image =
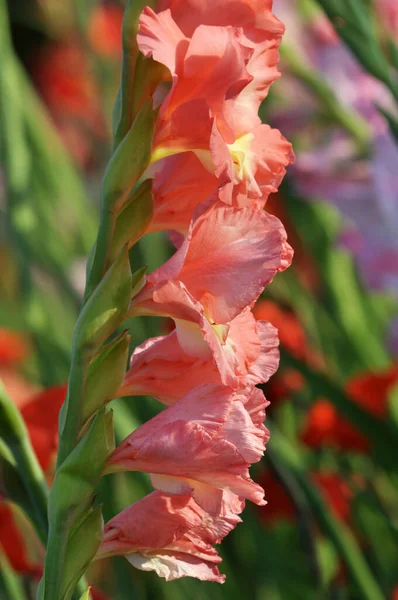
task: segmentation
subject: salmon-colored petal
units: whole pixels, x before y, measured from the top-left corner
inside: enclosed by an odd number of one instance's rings
[[[147,57],[153,57],[154,60],[163,64],[167,67],[172,75],[175,75],[179,64],[183,61],[189,42],[175,22],[169,10],[157,14],[147,5],[141,14],[139,22],[139,31],[137,35],[137,41],[140,51]]]
[[[263,426],[256,426],[239,398],[234,396],[228,388],[212,385],[197,388],[141,426],[126,438],[111,455],[108,460],[108,471],[121,470],[135,470],[192,480],[188,483],[192,490],[197,490],[196,482],[203,483],[219,489],[227,489],[238,495],[261,503],[262,490],[251,481],[248,474],[248,465],[261,459],[264,450],[267,434]],[[181,493],[185,488],[178,488],[177,493]],[[201,503],[200,498],[195,496],[196,502]]]
[[[284,31],[284,26],[272,13],[272,0],[160,0],[157,7],[159,11],[170,9],[174,19],[178,25],[187,36],[191,36],[194,31],[199,24],[256,28],[269,32],[270,35],[281,36]]]
[[[262,211],[252,208],[238,209],[217,203],[197,219],[193,226],[192,235],[182,268],[178,276],[193,296],[205,306],[206,312],[214,323],[227,323],[237,316],[241,311],[255,301],[267,283],[271,281],[276,273],[285,269],[290,263],[292,251],[286,242],[286,235],[282,225],[277,219]]]
[[[125,555],[131,564],[137,568],[145,570],[154,570],[168,581],[184,576],[190,576],[205,580],[223,582],[225,578],[218,572],[217,565],[222,561],[212,545],[221,541],[240,521],[238,514],[243,508],[243,503],[231,494],[226,493],[222,503],[222,514],[216,517],[211,517],[197,505],[190,495],[170,495],[156,491],[127,508],[105,525],[103,542],[96,558],[114,555]]]
[[[202,305],[208,319],[214,324],[225,324],[232,320],[248,306],[253,304],[267,283],[271,282],[276,273],[289,267],[292,257],[292,250],[286,241],[286,232],[278,219],[259,209],[253,208],[239,209],[217,202],[195,220],[189,233],[183,244],[168,262],[148,277],[148,282],[140,294],[133,301],[132,308],[137,314],[141,314],[145,307],[153,313],[188,320],[194,304],[194,299]],[[198,317],[192,314],[192,321],[198,323]],[[190,308],[183,308],[186,298]],[[172,284],[173,279],[181,284]],[[177,314],[179,309],[181,316]]]
[[[186,152],[168,157],[161,161],[154,177],[153,191],[154,205],[154,217],[150,226],[151,231],[172,229],[186,234],[196,206],[205,202],[212,193],[217,189],[219,182],[215,175],[205,168],[202,163],[193,152]]]

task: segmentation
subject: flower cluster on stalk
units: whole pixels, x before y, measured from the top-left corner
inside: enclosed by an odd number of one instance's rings
[[[106,472],[137,471],[149,473],[155,491],[107,522],[98,557],[124,555],[136,568],[154,571],[169,580],[187,575],[218,582],[225,581],[217,566],[221,559],[214,548],[239,522],[246,498],[259,505],[265,504],[263,489],[249,477],[249,466],[261,459],[269,434],[263,423],[267,401],[256,385],[266,382],[278,367],[278,339],[276,329],[265,321],[255,321],[251,308],[274,275],[288,267],[293,256],[282,223],[263,209],[269,195],[277,189],[293,156],[291,146],[279,132],[262,123],[257,112],[278,72],[278,50],[284,27],[271,11],[272,0],[160,0],[156,12],[147,6],[140,16],[137,42],[142,55],[164,66],[163,81],[155,90],[152,101],[158,109],[149,174],[153,179],[153,214],[146,231],[168,230],[177,249],[172,258],[148,276],[144,286],[131,303],[129,316],[145,315],[166,316],[174,320],[176,328],[168,335],[151,339],[135,349],[119,395],[151,395],[167,406],[155,417],[138,428],[115,449],[107,461]]]

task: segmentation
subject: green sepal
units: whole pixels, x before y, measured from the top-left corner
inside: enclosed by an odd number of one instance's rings
[[[127,248],[122,248],[121,252],[87,302],[80,314],[75,331],[74,346],[79,350],[83,349],[90,354],[96,351],[122,322],[126,314],[131,298],[132,280],[128,252]]]
[[[94,358],[90,366],[85,387],[83,414],[82,422],[85,422],[99,409],[114,398],[123,380],[124,375],[128,359],[128,354],[131,337],[126,330],[103,348]]]
[[[104,207],[116,214],[122,207],[134,187],[144,172],[150,162],[152,141],[155,124],[155,112],[153,111],[151,99],[147,99],[142,106],[130,129],[115,151],[107,167],[102,184],[102,199]]]
[[[147,98],[153,95],[158,85],[163,81],[171,81],[171,75],[169,70],[162,64],[154,61],[152,57],[147,58],[139,52],[136,60],[135,69],[135,77],[134,86],[132,94],[132,111],[133,115],[137,114],[142,105]]]
[[[88,588],[83,594],[80,599],[81,600],[90,600],[90,589],[92,588]]]
[[[89,502],[99,482],[106,459],[113,448],[113,444],[109,431],[112,427],[112,413],[106,413],[104,407],[96,415],[87,433],[79,442],[72,452],[57,470],[49,500],[49,517],[50,523],[57,522],[67,519],[71,527]]]
[[[95,555],[102,541],[103,524],[102,509],[102,505],[95,508],[90,508],[71,533],[68,542],[65,563],[64,576],[61,596],[62,600],[70,600],[78,582],[88,567]],[[86,591],[83,597],[89,598],[89,590]]]
[[[144,266],[140,268],[135,272],[133,273],[132,278],[132,299],[141,291],[144,286],[146,282],[146,277],[147,265],[144,265]]]
[[[111,262],[117,255],[121,249],[125,244],[130,249],[145,233],[153,216],[152,180],[148,179],[142,182],[129,196],[123,208],[117,217],[110,256]]]
[[[115,147],[118,146],[130,128],[135,116],[132,109],[134,88],[136,84],[135,70],[138,53],[137,35],[139,23],[139,17],[142,11],[147,5],[154,6],[157,0],[127,0],[122,27],[123,60],[122,69],[122,74],[120,88],[113,117],[113,121],[115,142]]]

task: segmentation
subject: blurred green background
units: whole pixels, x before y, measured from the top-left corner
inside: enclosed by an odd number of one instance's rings
[[[279,128],[295,147],[296,163],[266,208],[283,220],[296,255],[292,268],[275,278],[255,307],[255,314],[280,328],[281,360],[279,372],[263,389],[271,403],[266,420],[272,434],[264,460],[253,468],[253,477],[265,487],[267,507],[246,507],[241,525],[229,535],[220,549],[227,581],[223,586],[186,579],[166,584],[154,574],[135,570],[122,558],[92,566],[88,579],[97,587],[97,600],[159,599],[348,600],[398,599],[398,178],[398,5],[396,0],[274,0],[274,13],[288,26],[281,51],[281,76],[261,109],[262,120]],[[44,388],[64,385],[68,376],[72,334],[84,286],[86,257],[95,238],[98,221],[100,181],[111,151],[112,108],[120,80],[122,1],[85,0],[0,0],[0,375],[10,395],[21,409]],[[0,503],[0,598],[8,600],[2,581],[5,577],[19,578],[21,600],[33,598],[43,552],[21,511],[5,500]],[[147,476],[124,474],[105,478],[98,493],[108,519],[151,489]],[[134,428],[157,412],[157,402],[146,397],[114,401],[117,438],[121,440]],[[165,234],[151,234],[140,241],[131,260],[152,270],[169,258],[172,248]],[[167,321],[146,318],[132,320],[133,348],[144,340],[169,330]]]

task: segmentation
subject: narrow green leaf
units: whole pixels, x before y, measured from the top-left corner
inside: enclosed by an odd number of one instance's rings
[[[138,52],[137,37],[139,16],[146,5],[153,6],[156,0],[128,0],[124,16],[122,30],[123,58],[121,83],[113,119],[115,135],[115,148],[119,145],[130,128],[135,116],[133,109],[133,98],[135,82],[135,68]]]

